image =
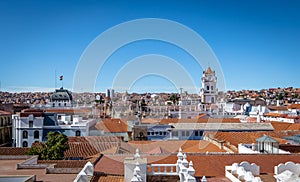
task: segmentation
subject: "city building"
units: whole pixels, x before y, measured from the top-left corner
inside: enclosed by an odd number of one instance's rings
[[[32,109],[28,109],[23,111],[18,115],[13,115],[13,128],[14,132],[13,140],[15,147],[29,147],[35,142],[39,142],[46,141],[48,132],[59,132],[64,134],[67,136],[89,136],[89,128],[94,125],[96,121],[92,119],[88,120],[83,120],[81,116],[75,115],[61,114],[46,112],[42,110]]]
[[[269,131],[273,131],[274,129],[271,123],[228,123],[216,122],[208,120],[209,121],[205,123],[187,122],[183,122],[164,124],[155,124],[135,125],[132,130],[133,130],[133,139],[136,140],[202,140],[206,132],[218,132],[216,131],[225,132],[242,132],[240,133],[246,132]]]
[[[113,98],[115,97],[115,94],[114,89],[106,89],[106,97]]]
[[[202,88],[200,92],[201,100],[202,103],[207,104],[214,104],[217,102],[217,98],[218,92],[216,84],[217,84],[217,78],[215,74],[215,71],[211,71],[213,70],[209,67],[204,71],[203,70],[202,81]]]
[[[4,111],[0,110],[0,147],[5,146],[11,146],[12,142],[12,120],[11,113],[9,112]]]

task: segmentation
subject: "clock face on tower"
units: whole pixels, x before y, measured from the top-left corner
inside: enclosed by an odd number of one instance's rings
[[[210,76],[208,76],[207,79],[208,81],[212,81],[212,77]]]

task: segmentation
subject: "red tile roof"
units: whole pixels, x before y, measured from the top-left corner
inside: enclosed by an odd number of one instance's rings
[[[198,153],[213,152],[225,152],[225,150],[221,149],[215,145],[207,141],[203,140],[177,140],[175,141],[132,141],[128,142],[128,146],[129,145],[135,150],[133,150],[134,152],[137,147],[140,151],[140,153],[148,153],[159,147],[166,152],[166,151],[170,151],[168,153],[177,152],[180,147],[185,151],[188,152]]]
[[[118,175],[101,175],[99,176],[94,176],[91,180],[91,182],[124,182],[124,176]]]
[[[38,163],[41,164],[55,164],[54,168],[83,168],[88,161],[89,160],[38,160]]]
[[[281,111],[287,111],[288,109],[288,107],[286,106],[268,106],[268,109],[272,110]]]
[[[6,111],[0,110],[0,115],[11,115],[12,113]]]
[[[23,148],[7,147],[0,147],[0,155],[25,155],[26,152],[29,151],[30,148]]]
[[[69,148],[69,149],[64,152],[64,156],[67,158],[81,158],[85,159],[96,154],[101,153],[95,149],[90,143],[78,143],[70,142],[69,144],[68,142]]]
[[[274,128],[274,131],[299,131],[300,129],[300,123],[292,123],[278,122],[274,122],[276,121],[272,122],[271,123]]]
[[[128,127],[127,122],[121,119],[105,119],[102,121],[97,123],[95,127],[99,130],[102,130],[106,132],[118,133],[122,132],[126,132],[128,131]]]
[[[239,143],[247,144],[256,143],[256,139],[266,135],[270,136],[276,140],[281,144],[284,144],[288,142],[288,141],[280,138],[285,135],[283,134],[285,133],[266,132],[218,132],[214,133],[210,133],[206,134],[211,138],[214,138],[218,140],[219,141],[224,141],[233,145],[237,148]]]
[[[268,112],[270,113],[266,113],[265,116],[272,117],[284,117],[288,116],[288,114],[284,114],[276,113]]]
[[[190,119],[181,119],[173,118],[170,118],[166,119],[162,119],[160,122],[160,124],[178,123],[240,123],[240,119],[238,118],[206,118]]]
[[[121,141],[118,137],[108,136],[87,136],[85,137],[68,137],[68,141],[70,148],[65,152],[65,156],[68,157],[81,157],[86,158],[93,155],[97,154],[115,147],[119,146],[119,142]]]
[[[300,104],[292,104],[288,106],[288,109],[298,109],[299,111],[300,107]]]
[[[217,154],[213,155],[201,154],[187,154],[187,161],[193,161],[194,167],[196,172],[195,175],[197,177],[207,176],[208,177],[220,177],[225,176],[225,166],[231,165],[234,163],[239,163],[244,161],[248,161],[250,163],[255,163],[260,166],[261,173],[274,173],[274,166],[275,166],[281,163],[285,163],[289,161],[296,163],[300,163],[300,155],[294,154],[285,155],[285,154],[263,154],[258,155],[254,154]],[[97,172],[102,172],[106,174],[111,174],[124,175],[124,166],[123,162],[126,157],[132,157],[132,155],[128,156],[121,155],[123,156],[103,156],[97,164],[96,163],[95,170]],[[171,155],[160,155],[142,156],[148,158],[148,164],[175,164],[177,160],[176,153]]]
[[[61,108],[57,109],[59,108],[54,109],[56,108],[52,108],[50,109],[46,109],[46,112],[61,113],[76,114],[76,113],[79,114],[79,113],[83,114],[87,114],[91,113],[91,110],[87,109],[59,109]]]

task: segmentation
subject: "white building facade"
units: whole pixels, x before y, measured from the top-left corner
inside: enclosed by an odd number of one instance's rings
[[[84,120],[79,116],[75,115],[69,116],[62,115],[58,121],[58,114],[54,113],[38,112],[34,112],[32,113],[27,113],[19,115],[13,115],[13,128],[14,132],[13,141],[15,147],[31,147],[34,142],[42,142],[47,140],[47,134],[50,132],[57,132],[65,134],[67,136],[88,136],[90,127],[95,124],[96,120]]]

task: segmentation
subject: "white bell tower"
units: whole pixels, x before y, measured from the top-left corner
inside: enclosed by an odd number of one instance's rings
[[[215,71],[211,71],[213,70],[209,67],[204,71],[203,70],[202,81],[202,88],[200,92],[201,100],[202,103],[205,104],[214,104],[216,103],[218,91],[216,87],[217,79],[217,78],[215,75]]]

